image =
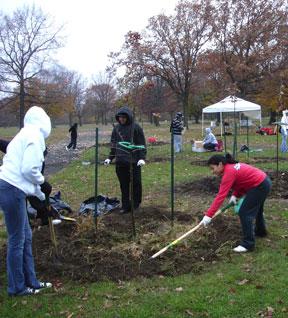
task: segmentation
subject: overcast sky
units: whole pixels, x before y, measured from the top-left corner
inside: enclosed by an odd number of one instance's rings
[[[107,55],[112,51],[118,51],[121,47],[124,41],[124,35],[129,31],[140,31],[146,27],[149,18],[163,12],[167,14],[171,14],[178,0],[0,0],[0,9],[6,13],[12,12],[16,8],[21,7],[26,4],[30,5],[34,4],[42,9],[44,13],[48,13],[53,16],[58,24],[65,24],[65,33],[67,37],[65,48],[61,49],[57,55],[59,62],[68,68],[79,72],[89,79],[93,74],[97,74],[104,71],[108,62]]]

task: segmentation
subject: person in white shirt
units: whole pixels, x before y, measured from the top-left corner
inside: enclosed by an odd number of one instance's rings
[[[43,109],[34,105],[26,113],[24,119],[24,126],[8,145],[6,154],[3,159],[3,163],[0,169],[0,206],[4,212],[5,222],[8,234],[7,257],[8,294],[12,296],[37,294],[41,288],[51,287],[52,283],[42,282],[38,281],[36,277],[32,252],[32,233],[28,219],[26,208],[26,197],[30,195],[36,196],[41,200],[45,200],[45,195],[41,190],[40,185],[44,183],[44,177],[41,172],[42,164],[44,160],[45,140],[49,135],[51,131],[51,123],[50,119]]]
[[[287,142],[288,128],[288,119],[287,114],[288,116],[288,110],[284,110],[282,113],[283,115],[281,119],[281,123],[283,123],[283,125],[281,125],[281,131],[282,139],[281,148],[281,152],[288,152]]]

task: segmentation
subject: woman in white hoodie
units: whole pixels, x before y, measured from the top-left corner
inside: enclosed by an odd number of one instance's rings
[[[51,123],[50,119],[43,109],[34,105],[27,112],[24,118],[24,126],[8,145],[6,154],[3,159],[3,164],[0,168],[0,205],[4,213],[6,226],[8,235],[7,258],[8,294],[13,296],[22,295],[30,295],[37,294],[41,288],[51,287],[52,283],[39,282],[36,277],[32,252],[32,232],[30,227],[26,210],[26,197],[29,195],[37,196],[40,200],[45,200],[45,196],[41,191],[40,186],[44,181],[44,177],[41,172],[42,164],[44,160],[43,153],[45,149],[45,140],[49,135],[51,131]]]

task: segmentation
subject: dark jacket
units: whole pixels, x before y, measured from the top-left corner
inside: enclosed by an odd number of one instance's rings
[[[9,144],[9,142],[5,140],[0,139],[0,151],[4,153],[6,153],[8,144]]]
[[[75,123],[69,130],[69,131],[71,134],[71,138],[76,139],[77,137],[77,124]]]
[[[112,132],[111,139],[111,149],[109,157],[110,161],[116,158],[116,164],[125,166],[130,164],[131,154],[131,150],[122,147],[118,143],[122,141],[131,142],[135,145],[141,145],[145,146],[145,149],[138,150],[138,149],[132,151],[132,162],[137,163],[141,159],[145,160],[146,154],[146,146],[144,134],[142,128],[138,124],[134,122],[133,115],[131,111],[128,107],[122,107],[116,114],[115,118],[118,123],[114,128]],[[121,114],[127,116],[127,122],[124,126],[119,123],[119,115]]]
[[[170,127],[170,132],[173,132],[173,135],[182,135],[182,130],[184,129],[183,124],[182,117],[176,116],[175,120],[174,118],[173,120]]]

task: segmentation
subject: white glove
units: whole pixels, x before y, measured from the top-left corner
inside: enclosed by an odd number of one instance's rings
[[[37,186],[36,188],[35,195],[39,200],[44,201],[46,199],[45,194],[41,191],[40,186]]]
[[[229,203],[233,203],[235,206],[237,204],[237,200],[238,200],[236,196],[232,195],[229,201]]]
[[[104,162],[104,165],[107,166],[111,163],[111,160],[110,159],[106,159]]]
[[[141,166],[140,167],[145,165],[145,161],[141,159],[140,159],[137,164],[137,166]]]
[[[210,223],[212,219],[211,217],[205,215],[200,223],[201,224],[205,227],[207,227]]]

